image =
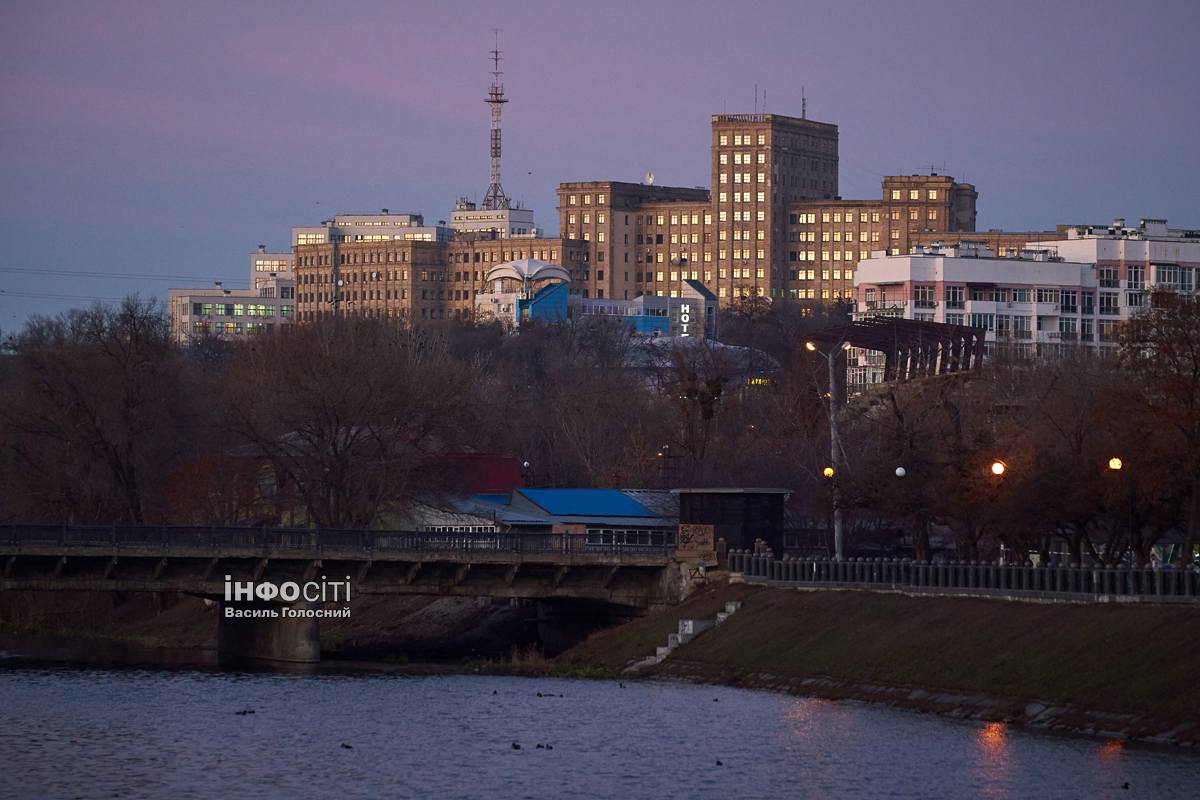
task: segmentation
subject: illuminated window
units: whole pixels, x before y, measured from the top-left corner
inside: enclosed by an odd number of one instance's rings
[[[891,200],[901,200],[901,194],[900,190],[894,189],[891,192]]]
[[[937,200],[938,196],[938,191],[935,189],[930,189],[927,196],[929,200]]]
[[[915,189],[911,189],[909,192],[909,200],[919,200],[919,190]]]

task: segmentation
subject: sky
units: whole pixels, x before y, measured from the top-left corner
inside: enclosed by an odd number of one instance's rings
[[[629,2],[270,2],[9,0],[0,6],[0,335],[18,330],[32,314],[50,314],[131,293],[163,299],[169,286],[248,285],[248,253],[260,243],[285,250],[292,226],[316,224],[335,213],[389,210],[423,212],[427,221],[445,219],[458,196],[480,199],[488,184],[488,90],[493,28],[500,28],[505,75],[503,187],[533,210],[548,234],[557,231],[555,186],[562,180],[639,180],[650,170],[660,185],[709,185],[709,114],[753,112],[757,84],[760,110],[799,116],[803,88],[810,118],[840,125],[840,195],[877,199],[882,176],[935,169],[977,185],[980,228],[1044,229],[1056,224],[1161,217],[1200,228],[1200,4],[1192,0],[933,1]]]

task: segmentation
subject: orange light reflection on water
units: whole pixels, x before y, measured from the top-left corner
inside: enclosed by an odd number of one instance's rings
[[[1002,722],[991,722],[979,730],[978,737],[980,745],[984,752],[990,756],[1002,756],[1005,748],[1006,724]]]
[[[1102,745],[1100,749],[1100,759],[1103,761],[1114,761],[1120,758],[1125,747],[1125,741],[1120,739],[1108,739]]]
[[[1011,765],[1007,749],[1007,725],[1002,722],[991,722],[978,729],[976,740],[980,753],[980,757],[972,769],[984,780],[978,788],[980,797],[989,798],[1002,798],[1008,795],[1007,787]]]

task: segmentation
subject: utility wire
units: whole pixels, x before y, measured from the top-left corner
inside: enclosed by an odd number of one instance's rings
[[[213,276],[202,277],[198,276],[111,272],[97,271],[79,271],[56,269],[46,269],[15,267],[0,267],[0,272],[20,274],[52,276],[75,277],[108,278],[120,279],[131,278],[145,280],[180,281],[203,281],[207,283],[213,282]],[[222,284],[250,284],[246,279],[223,279]]]

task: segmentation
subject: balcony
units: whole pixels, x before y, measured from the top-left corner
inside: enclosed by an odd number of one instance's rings
[[[918,299],[914,301],[914,307],[920,309],[935,309],[938,301],[926,299]]]
[[[961,299],[946,299],[945,304],[947,309],[965,309],[965,301]]]

